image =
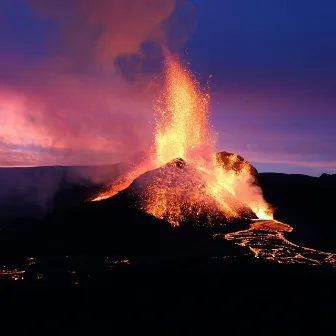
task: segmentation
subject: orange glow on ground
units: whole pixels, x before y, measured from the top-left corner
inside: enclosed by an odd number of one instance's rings
[[[222,235],[223,234],[217,234],[214,236],[220,236],[240,246],[244,246],[249,248],[256,258],[260,258],[284,264],[302,264],[314,266],[329,265],[335,268],[336,264],[336,255],[332,253],[323,252],[315,249],[302,247],[287,240],[284,235],[286,232],[290,232],[294,229],[290,225],[271,220],[260,220],[251,225],[250,229]]]

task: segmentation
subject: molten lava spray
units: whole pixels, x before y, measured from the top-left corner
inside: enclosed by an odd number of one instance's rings
[[[178,62],[168,55],[165,71],[165,86],[155,106],[156,116],[156,130],[155,134],[156,162],[158,166],[162,166],[173,159],[178,158],[182,158],[189,162],[200,164],[204,160],[209,160],[214,150],[215,143],[212,134],[208,118],[210,97],[209,93],[203,93],[200,89],[199,84],[189,71],[181,66]]]
[[[201,90],[200,85],[187,68],[183,66],[172,56],[167,55],[166,59],[164,87],[154,107],[156,124],[155,133],[155,145],[149,157],[128,173],[122,176],[110,187],[96,196],[93,200],[98,201],[112,196],[126,188],[139,176],[146,172],[163,166],[175,159],[180,158],[172,165],[168,165],[165,170],[146,185],[146,189],[143,194],[142,205],[143,210],[157,217],[168,221],[173,225],[178,225],[192,214],[194,218],[207,217],[209,226],[212,219],[219,212],[228,220],[243,216],[245,212],[245,207],[249,207],[260,218],[267,219],[273,217],[269,206],[264,200],[260,188],[252,185],[253,180],[247,162],[239,171],[233,170],[223,164],[216,154],[214,156],[215,142],[214,133],[209,121],[209,108],[210,94]],[[181,170],[176,170],[176,165],[185,167]],[[231,160],[238,160],[234,155]]]

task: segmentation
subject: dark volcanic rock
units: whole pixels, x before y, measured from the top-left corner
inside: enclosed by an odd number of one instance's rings
[[[117,199],[109,199],[101,202],[86,203],[67,210],[55,212],[40,222],[34,221],[30,222],[21,221],[1,231],[0,236],[0,257],[13,258],[21,256],[31,256],[44,257],[52,255],[63,255],[82,254],[129,257],[145,255],[157,255],[164,246],[164,237],[169,236],[171,225],[132,207]]]

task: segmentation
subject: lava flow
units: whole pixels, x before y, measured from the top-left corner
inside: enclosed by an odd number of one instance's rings
[[[314,266],[325,265],[336,266],[336,255],[332,253],[328,253],[313,249],[299,246],[291,242],[284,237],[284,232],[290,232],[294,229],[286,224],[272,220],[258,221],[251,225],[250,229],[227,234],[224,235],[218,234],[214,236],[222,236],[226,239],[240,246],[245,246],[258,258],[262,258],[280,263],[289,264],[305,264]]]
[[[260,187],[253,185],[254,179],[249,170],[247,161],[239,170],[231,169],[230,165],[225,165],[214,152],[216,143],[214,133],[209,121],[209,114],[210,94],[201,90],[200,85],[191,72],[171,56],[167,54],[165,69],[164,86],[154,107],[156,124],[155,131],[155,145],[146,159],[128,172],[120,177],[110,186],[105,190],[96,195],[92,201],[98,201],[111,197],[130,186],[133,181],[141,175],[149,171],[157,169],[176,159],[182,160],[187,168],[183,173],[167,168],[164,172],[170,171],[166,176],[155,177],[146,185],[146,189],[142,194],[141,208],[158,218],[165,219],[173,225],[177,226],[192,213],[196,218],[204,211],[211,213],[220,211],[228,221],[235,218],[245,218],[246,208],[251,209],[258,218],[272,219],[272,212],[270,206],[264,201]],[[232,156],[231,160],[237,160],[237,156]]]

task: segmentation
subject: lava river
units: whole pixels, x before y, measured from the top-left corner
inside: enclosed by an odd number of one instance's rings
[[[251,224],[249,229],[226,234],[217,234],[214,236],[219,236],[240,246],[248,247],[251,253],[253,253],[256,258],[260,258],[285,264],[303,264],[315,266],[320,265],[329,265],[335,267],[336,265],[336,254],[324,252],[309,248],[299,246],[291,242],[284,237],[285,232],[290,232],[294,229],[286,224],[273,220],[258,220]]]

